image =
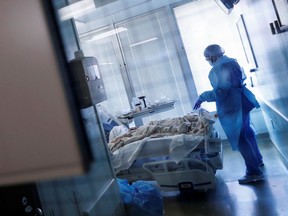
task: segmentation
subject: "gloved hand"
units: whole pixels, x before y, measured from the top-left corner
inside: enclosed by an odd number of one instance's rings
[[[199,99],[198,99],[195,104],[193,109],[196,110],[201,107],[201,105],[203,101],[202,101]]]

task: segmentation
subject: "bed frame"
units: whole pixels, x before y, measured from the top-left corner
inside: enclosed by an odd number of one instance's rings
[[[180,190],[180,191],[193,189],[194,190],[206,190],[215,188],[216,180],[215,174],[217,170],[223,168],[223,159],[222,142],[216,131],[214,131],[210,136],[205,138],[197,147],[182,160],[178,163],[169,159],[169,150],[168,145],[162,143],[169,142],[169,140],[154,138],[156,139],[150,139],[148,143],[146,143],[135,161],[128,169],[122,170],[117,173],[117,178],[126,179],[130,182],[141,180],[149,180],[156,181],[162,191],[171,191]]]
[[[116,177],[123,179],[127,179],[130,183],[140,180],[147,180],[156,181],[162,191],[173,191],[177,190],[182,191],[191,190],[206,190],[215,188],[216,184],[216,179],[215,175],[216,171],[223,168],[223,155],[221,138],[213,126],[214,122],[211,122],[207,134],[203,135],[203,139],[196,147],[193,151],[188,154],[180,161],[176,162],[170,158],[170,147],[171,140],[170,136],[158,138],[150,138],[145,144],[141,150],[137,158],[129,168],[120,170],[115,169]],[[101,109],[108,117],[106,122],[115,122],[124,125],[103,107],[97,104],[97,109]]]

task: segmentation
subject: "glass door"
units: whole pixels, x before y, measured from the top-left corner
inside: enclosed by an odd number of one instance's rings
[[[229,17],[224,13],[214,1],[195,1],[176,6],[174,10],[175,17],[186,52],[190,67],[195,81],[195,85],[198,93],[199,94],[212,88],[208,79],[208,75],[211,67],[204,58],[203,52],[206,47],[211,44],[220,44],[225,50],[225,54],[238,60],[243,67],[246,67],[243,50],[236,27],[236,23],[240,16],[235,12],[230,14]],[[203,103],[202,107],[210,111],[216,111],[215,103]]]
[[[164,100],[172,99],[176,99],[175,107],[176,108],[168,112],[153,115],[154,118],[160,119],[168,116],[166,115],[174,116],[181,115],[191,110],[188,93],[186,86],[180,61],[179,61],[172,29],[167,13],[163,10],[143,16],[138,17],[116,25],[117,28],[124,28],[128,30],[119,35],[124,60],[127,65],[127,71],[131,80],[132,88],[137,96],[145,95],[148,101],[152,103]]]
[[[111,112],[115,114],[124,113],[131,109],[132,97],[146,96],[147,103],[153,104],[168,100],[176,100],[174,108],[169,111],[152,115],[148,117],[142,118],[144,123],[150,120],[165,118],[171,116],[179,116],[191,111],[191,106],[182,67],[176,47],[172,29],[168,16],[165,10],[161,10],[137,17],[100,29],[88,32],[79,36],[80,40],[81,48],[84,52],[85,56],[93,56],[98,59],[105,86],[108,100],[101,103]]]

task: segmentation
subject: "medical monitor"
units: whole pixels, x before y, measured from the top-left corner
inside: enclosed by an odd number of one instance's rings
[[[241,0],[215,0],[215,1],[219,6],[226,14],[230,14],[234,7],[234,5],[235,5]]]

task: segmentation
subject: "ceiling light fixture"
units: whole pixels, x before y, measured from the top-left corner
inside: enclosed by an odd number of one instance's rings
[[[95,5],[94,0],[82,0],[64,7],[58,10],[58,13],[61,21],[64,21],[69,19],[78,17],[85,14],[86,13],[95,9]]]
[[[136,43],[130,45],[130,47],[138,46],[139,45],[153,41],[158,39],[159,38],[156,37],[146,40]]]
[[[90,39],[86,40],[86,42],[90,42],[94,41],[107,37],[117,34],[121,32],[127,31],[128,29],[123,27],[119,27],[121,28],[118,28],[102,33],[94,36]]]

